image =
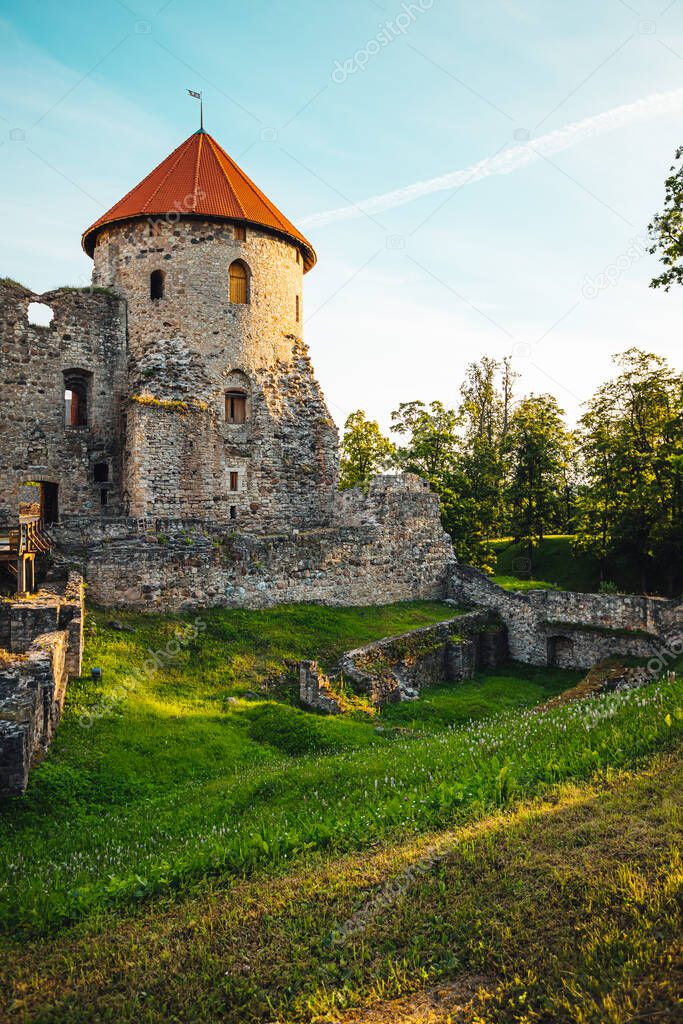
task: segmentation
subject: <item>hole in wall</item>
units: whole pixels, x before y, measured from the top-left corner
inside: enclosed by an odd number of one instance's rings
[[[50,325],[54,317],[54,312],[51,307],[46,304],[37,302],[32,302],[28,304],[27,316],[29,325],[46,327]]]

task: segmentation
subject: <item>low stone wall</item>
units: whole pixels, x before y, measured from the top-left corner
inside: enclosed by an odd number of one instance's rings
[[[456,601],[493,609],[507,625],[511,657],[521,662],[537,665],[554,665],[567,668],[588,669],[605,657],[618,655],[645,658],[661,657],[663,651],[677,647],[682,624],[679,602],[637,595],[608,595],[540,590],[521,592],[506,591],[477,569],[457,564],[450,568],[449,596]]]
[[[301,661],[299,665],[299,694],[301,703],[306,707],[328,714],[337,714],[342,712],[341,702],[334,690],[329,679],[324,675],[316,661]]]
[[[504,628],[494,615],[485,610],[458,616],[443,622],[379,641],[345,653],[338,663],[338,674],[357,691],[367,696],[373,704],[380,705],[416,697],[423,687],[471,678],[480,667],[493,668],[507,657],[507,642]]]
[[[65,630],[39,635],[25,655],[12,655],[0,670],[0,793],[23,793],[26,789],[31,763],[46,750],[60,717],[67,685],[66,655],[69,635]]]
[[[0,618],[5,625],[6,649],[0,650],[0,794],[16,794],[25,792],[31,764],[45,752],[60,718],[69,676],[79,674],[81,669],[83,626],[83,581],[77,574],[71,574],[62,592],[45,590],[25,600],[2,602]]]
[[[445,597],[452,554],[451,541],[440,525],[438,499],[417,476],[377,477],[367,496],[356,490],[340,495],[334,526],[270,535],[231,533],[199,520],[116,520],[98,525],[72,519],[54,532],[62,564],[79,565],[87,578],[90,598],[107,607],[125,606],[154,610],[176,610],[212,606],[263,608],[286,602],[314,602],[332,605],[358,605],[391,603],[415,598],[438,599]]]

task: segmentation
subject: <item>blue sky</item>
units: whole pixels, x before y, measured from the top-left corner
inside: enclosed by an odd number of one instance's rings
[[[288,216],[307,230],[320,259],[305,281],[305,331],[316,369],[337,421],[359,406],[385,425],[400,400],[439,398],[454,404],[465,364],[483,354],[512,355],[522,391],[553,391],[573,420],[593,388],[611,373],[610,355],[633,344],[676,358],[683,321],[683,293],[647,289],[657,264],[644,250],[647,223],[661,204],[664,178],[683,133],[683,0],[576,0],[572,3],[481,0],[476,4],[442,0],[348,0],[333,4],[312,0],[225,2],[214,0],[107,0],[10,4],[0,0],[0,271],[38,290],[88,281],[91,263],[80,249],[80,233],[197,127],[198,111],[186,88],[204,90],[206,127]],[[401,190],[461,170],[457,188]],[[329,223],[326,212],[360,203],[362,208]],[[395,192],[400,194],[364,211],[362,200]]]

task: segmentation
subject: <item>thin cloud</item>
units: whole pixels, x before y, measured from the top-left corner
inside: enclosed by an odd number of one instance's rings
[[[466,168],[400,188],[350,205],[310,215],[299,222],[302,227],[319,227],[368,214],[373,214],[409,203],[428,194],[455,189],[495,175],[509,174],[542,158],[569,149],[586,140],[633,123],[663,114],[683,111],[683,88],[675,90],[654,94],[631,103],[623,105],[552,131],[526,143],[513,146],[496,155],[484,159]]]

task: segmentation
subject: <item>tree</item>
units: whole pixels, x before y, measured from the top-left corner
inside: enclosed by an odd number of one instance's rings
[[[392,427],[396,433],[407,437],[407,445],[397,448],[395,460],[398,467],[405,471],[415,473],[427,479],[437,492],[454,465],[458,448],[457,428],[458,418],[454,411],[447,408],[439,401],[433,401],[428,406],[419,400],[400,404],[398,409],[392,413]]]
[[[648,228],[652,242],[649,252],[653,254],[660,253],[660,260],[666,269],[657,277],[652,279],[651,284],[653,288],[663,287],[665,291],[669,290],[672,284],[683,284],[683,147],[679,147],[675,154],[675,163],[670,167],[671,174],[666,178],[664,208],[662,214],[656,214]]]
[[[517,375],[512,372],[509,359],[501,363],[485,355],[481,360],[468,364],[465,380],[461,387],[460,422],[464,433],[460,465],[467,483],[467,493],[472,500],[482,536],[486,542],[503,531],[506,515],[504,488],[505,464],[503,451],[509,425],[513,383]],[[500,373],[501,379],[500,386],[497,379]]]
[[[622,373],[597,390],[580,422],[578,436],[583,481],[577,504],[577,548],[594,553],[600,560],[603,575],[635,568],[640,589],[661,582],[670,593],[680,585],[680,558],[683,535],[683,378],[672,371],[664,359],[634,347],[614,358]]]
[[[345,423],[340,455],[340,490],[356,487],[367,489],[371,477],[390,466],[395,451],[394,446],[381,432],[377,422],[368,420],[363,410],[357,410],[348,416]]]
[[[563,512],[571,454],[571,436],[565,427],[562,410],[553,396],[545,394],[524,398],[512,414],[504,447],[509,466],[509,480],[507,495],[510,506],[510,524],[514,540],[526,547],[532,567],[534,547],[540,543],[549,530],[563,525]]]

